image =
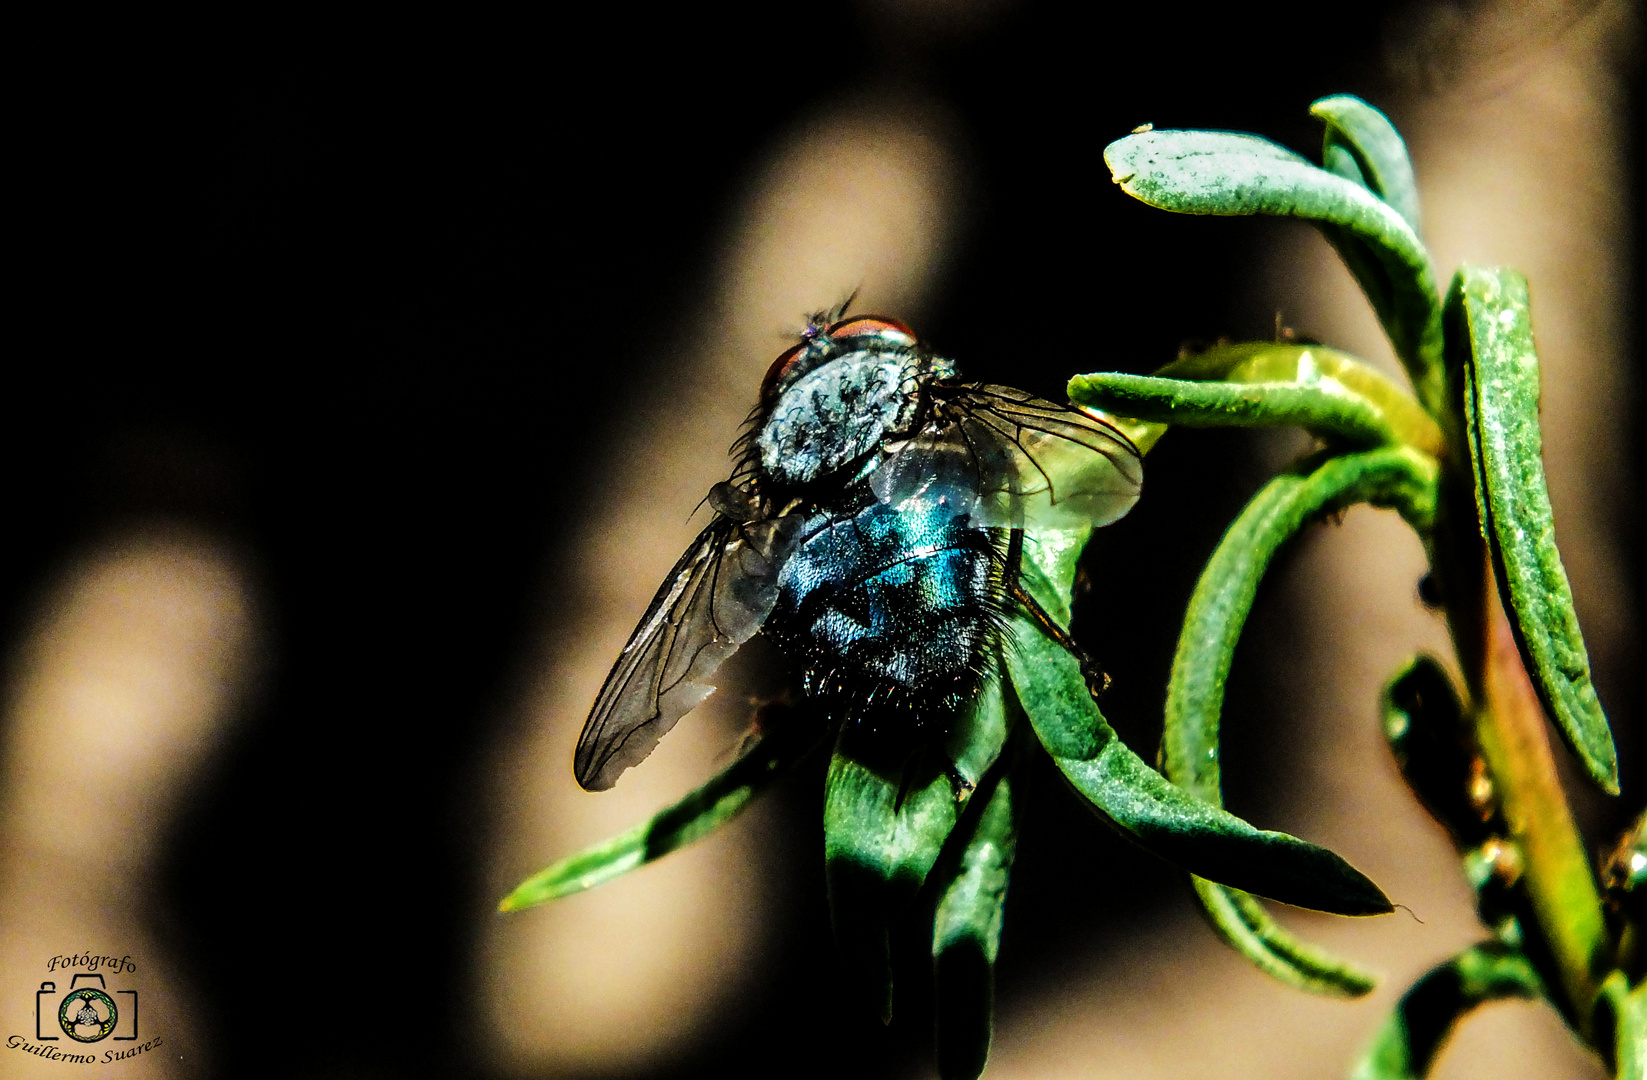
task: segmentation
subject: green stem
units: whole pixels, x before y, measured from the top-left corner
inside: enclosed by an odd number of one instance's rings
[[[1476,734],[1512,839],[1521,851],[1525,867],[1518,887],[1524,891],[1533,925],[1521,927],[1530,940],[1529,954],[1554,968],[1544,973],[1554,1001],[1578,1031],[1589,1033],[1595,997],[1606,966],[1606,935],[1595,878],[1556,771],[1542,707],[1525,670],[1494,581],[1478,515],[1468,453],[1458,419],[1452,419],[1433,558],[1444,597],[1449,627],[1471,695]]]
[[[1599,895],[1582,840],[1559,781],[1542,710],[1497,597],[1489,594],[1488,634],[1478,696],[1477,733],[1484,758],[1493,777],[1511,839],[1519,846],[1525,861],[1524,886],[1539,934],[1557,968],[1566,1011],[1581,1030],[1588,1030],[1593,1003],[1605,966],[1606,940]]]

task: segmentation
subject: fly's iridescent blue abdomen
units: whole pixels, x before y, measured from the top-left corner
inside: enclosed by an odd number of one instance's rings
[[[854,514],[824,515],[792,552],[778,577],[778,599],[765,629],[785,650],[800,661],[807,693],[829,699],[829,712],[849,721],[926,726],[927,719],[949,714],[976,689],[983,656],[999,635],[1004,553],[994,531],[973,528],[969,521],[936,504],[906,510],[873,500]]]

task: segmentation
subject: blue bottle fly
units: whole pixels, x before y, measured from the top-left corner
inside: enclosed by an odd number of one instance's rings
[[[981,688],[1016,604],[1048,623],[1016,581],[1024,536],[1107,525],[1124,515],[1138,499],[1142,476],[1140,455],[1124,435],[1096,414],[1001,386],[959,382],[953,363],[923,347],[908,326],[887,317],[868,316],[832,321],[820,315],[767,372],[734,475],[709,493],[714,518],[672,570],[610,672],[577,745],[574,773],[585,789],[608,789],[625,769],[643,759],[674,723],[714,689],[708,678],[741,644],[763,631],[800,664],[805,691],[831,716],[902,752],[942,725]]]

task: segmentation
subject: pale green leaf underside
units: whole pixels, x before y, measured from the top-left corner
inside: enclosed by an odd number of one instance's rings
[[[1358,398],[1375,411],[1377,426],[1391,435],[1386,441],[1404,443],[1437,457],[1444,449],[1444,437],[1438,424],[1412,396],[1406,388],[1350,354],[1319,345],[1299,345],[1276,342],[1218,344],[1203,351],[1180,357],[1152,373],[1155,377],[1198,382],[1219,381],[1242,384],[1280,384]]]

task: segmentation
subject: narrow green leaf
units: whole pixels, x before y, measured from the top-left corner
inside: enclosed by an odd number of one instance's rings
[[[824,822],[826,875],[834,934],[844,965],[872,1010],[886,1023],[892,1016],[892,980],[888,931],[891,914],[917,891],[956,822],[956,805],[948,779],[932,755],[924,755],[899,804],[902,777],[879,772],[838,750],[832,759],[826,783]]]
[[[1192,875],[1192,883],[1213,926],[1228,943],[1267,974],[1298,989],[1329,996],[1359,997],[1375,988],[1377,979],[1364,969],[1299,940],[1281,927],[1252,895]]]
[[[1438,466],[1432,458],[1408,448],[1393,448],[1331,458],[1307,474],[1285,474],[1274,479],[1253,498],[1226,533],[1200,577],[1187,610],[1170,677],[1163,740],[1163,758],[1167,777],[1210,805],[1222,805],[1221,772],[1218,757],[1219,729],[1224,692],[1235,649],[1263,577],[1279,548],[1308,523],[1353,503],[1367,502],[1396,509],[1423,531],[1433,517]],[[1348,994],[1365,993],[1370,976],[1297,940],[1271,921],[1259,922],[1251,899],[1208,882],[1196,885],[1215,926],[1230,944],[1263,970],[1303,988]]]
[[[1522,954],[1497,941],[1475,945],[1427,973],[1406,992],[1352,1075],[1355,1080],[1422,1080],[1448,1036],[1462,1015],[1485,1002],[1510,998],[1543,998],[1544,988],[1533,966]]]
[[[1647,983],[1631,991],[1625,1000],[1624,1007],[1619,1014],[1615,1055],[1618,1080],[1647,1080]]]
[[[888,794],[888,784],[845,755],[835,753],[826,780],[825,808],[826,880],[834,939],[844,968],[859,995],[885,1024],[891,1020],[893,991],[888,921],[888,887],[896,830],[893,802],[896,786]]]
[[[1257,136],[1225,132],[1191,131],[1153,131],[1131,135],[1107,146],[1104,157],[1116,182],[1130,195],[1158,208],[1190,214],[1293,216],[1313,222],[1341,254],[1371,301],[1426,410],[1440,416],[1445,406],[1440,305],[1428,253],[1408,221],[1364,186],[1318,167],[1290,151]]]
[[[1006,894],[1015,851],[1019,807],[1013,796],[1011,775],[999,774],[992,790],[980,793],[983,805],[968,813],[957,873],[944,890],[935,913],[933,947],[936,994],[936,1040],[939,1071],[944,1080],[971,1080],[981,1074],[988,1055],[993,1015],[993,966],[997,957]]]
[[[1382,112],[1353,95],[1337,95],[1317,100],[1311,107],[1310,112],[1327,124],[1322,162],[1327,168],[1366,187],[1392,207],[1411,227],[1415,234],[1421,233],[1418,196],[1413,168],[1404,140]]]
[[[952,724],[944,739],[944,752],[955,773],[974,789],[984,782],[985,775],[994,766],[1007,744],[1012,725],[1003,688],[1005,675],[1004,662],[997,660],[994,675],[973,701]],[[964,787],[953,795],[962,806],[972,797],[972,790]]]
[[[941,748],[927,749],[911,763],[871,764],[854,753],[854,729],[844,729],[826,780],[824,820],[826,871],[835,936],[843,958],[874,1010],[885,1020],[891,1019],[892,994],[888,927],[890,918],[914,897],[937,860],[966,803],[999,756],[1010,732],[1000,681],[990,682],[952,724]]]
[[[1448,302],[1461,314],[1469,339],[1468,355],[1462,355],[1466,433],[1476,477],[1478,509],[1493,558],[1495,577],[1525,663],[1544,706],[1594,782],[1610,795],[1619,793],[1617,757],[1607,718],[1598,700],[1569,584],[1554,537],[1553,518],[1542,466],[1539,418],[1539,369],[1530,323],[1530,305],[1525,278],[1511,270],[1465,267],[1459,272]]]
[[[1328,171],[1371,190],[1370,186],[1353,152],[1331,128],[1326,135],[1322,158],[1322,167]]]
[[[1035,732],[1072,785],[1105,817],[1154,853],[1190,871],[1292,904],[1342,914],[1362,915],[1388,912],[1392,907],[1377,886],[1333,853],[1282,833],[1263,831],[1169,783],[1122,743],[1104,719],[1087,689],[1081,663],[1022,613],[1013,618],[1008,664],[1018,698]]]
[[[1149,421],[1193,427],[1252,426],[1300,426],[1321,437],[1362,448],[1398,443],[1398,437],[1372,402],[1340,385],[1318,383],[1311,385],[1288,382],[1205,382],[1115,373],[1077,376],[1070,381],[1067,393],[1072,401]]]
[[[1261,581],[1278,549],[1310,522],[1362,501],[1397,510],[1422,533],[1433,519],[1438,467],[1434,459],[1408,448],[1389,448],[1329,458],[1308,474],[1290,473],[1276,477],[1255,495],[1228,530],[1200,576],[1186,613],[1170,677],[1163,742],[1167,775],[1201,799],[1221,805],[1218,730],[1225,687],[1237,643]]]
[[[516,911],[599,885],[700,839],[739,813],[757,794],[816,745],[819,733],[794,723],[777,727],[724,771],[656,816],[616,837],[560,861],[524,881],[499,904],[499,911]]]

